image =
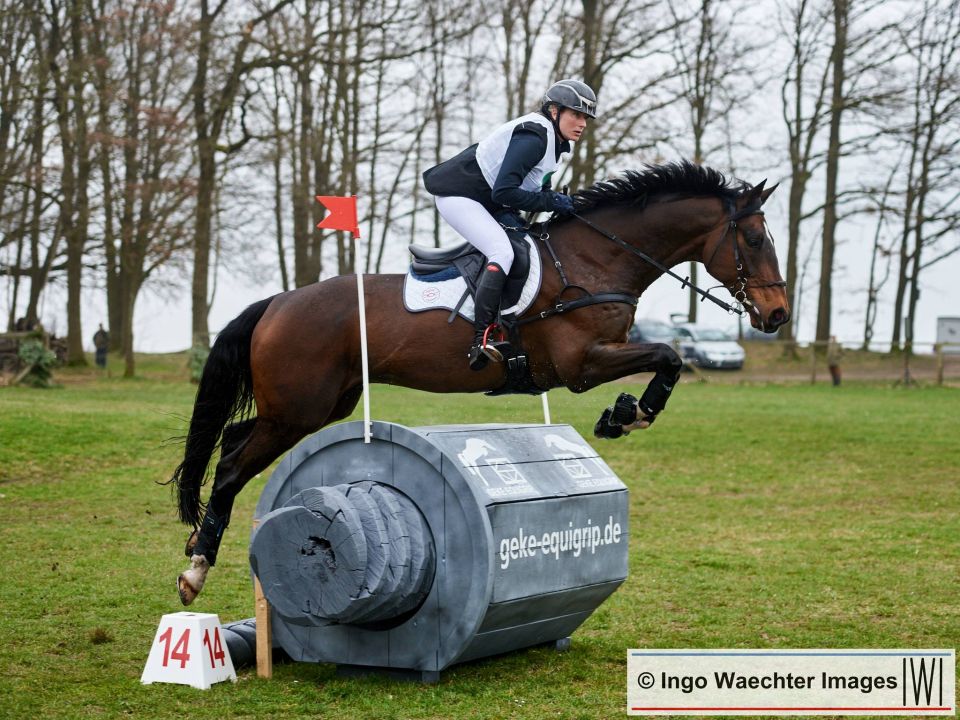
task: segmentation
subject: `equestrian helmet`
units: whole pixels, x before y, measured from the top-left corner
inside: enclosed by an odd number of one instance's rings
[[[545,94],[543,100],[544,107],[551,104],[581,112],[592,118],[596,118],[597,97],[593,90],[583,82],[572,79],[565,79],[552,84]]]

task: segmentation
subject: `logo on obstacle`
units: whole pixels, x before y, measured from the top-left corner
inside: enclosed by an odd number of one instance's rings
[[[236,675],[232,660],[223,640],[218,615],[184,612],[163,615],[159,625],[141,679],[143,685],[158,682],[189,685],[201,689],[209,689],[213,684],[227,680],[236,681]]]
[[[482,438],[471,437],[466,440],[462,450],[456,456],[465,469],[483,482],[485,490],[489,496],[498,498],[521,495],[533,492],[533,488],[515,464],[500,451]]]
[[[577,488],[583,489],[596,488],[619,483],[602,460],[592,452],[590,448],[584,444],[571,441],[557,434],[546,434],[543,438],[544,443]]]

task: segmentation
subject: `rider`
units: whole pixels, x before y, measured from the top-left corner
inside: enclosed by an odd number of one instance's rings
[[[486,256],[487,260],[477,286],[475,301],[474,339],[468,355],[470,369],[481,370],[489,360],[502,361],[502,355],[494,346],[485,344],[484,336],[489,326],[495,322],[505,281],[510,271],[514,255],[510,241],[502,226],[517,227],[521,224],[515,211],[554,212],[563,215],[573,212],[573,200],[568,196],[551,190],[551,177],[558,167],[561,155],[570,151],[572,142],[579,140],[586,127],[588,118],[596,118],[596,93],[579,80],[567,79],[554,83],[544,95],[540,111],[527,114],[503,124],[482,140],[450,159],[424,172],[424,187],[433,195],[440,215],[463,237]]]

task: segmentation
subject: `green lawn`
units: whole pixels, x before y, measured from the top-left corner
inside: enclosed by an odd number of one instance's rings
[[[686,379],[653,429],[614,442],[593,441],[591,424],[622,389],[640,393],[640,386],[609,386],[582,396],[557,391],[550,396],[554,421],[569,423],[596,446],[631,491],[630,577],[575,635],[569,653],[540,648],[451,668],[436,686],[335,678],[332,666],[280,665],[269,682],[244,669],[236,685],[221,684],[206,692],[166,685],[140,686],[139,678],[161,614],[180,610],[174,579],[186,565],[181,550],[187,531],[176,522],[170,489],[156,483],[169,477],[182,448],[170,439],[183,434],[194,391],[173,357],[142,361],[138,368],[147,378],[126,381],[87,370],[65,374],[65,387],[49,391],[0,388],[0,540],[6,581],[0,584],[0,717],[284,718],[615,717],[625,714],[625,658],[627,648],[806,647],[956,648],[960,627],[960,390],[948,388],[897,389],[867,385],[700,385]],[[540,399],[430,395],[376,385],[372,398],[374,417],[410,425],[473,422],[534,422],[540,420]],[[240,498],[216,568],[194,610],[218,613],[223,622],[253,615],[246,551],[247,523],[267,475],[254,480]]]

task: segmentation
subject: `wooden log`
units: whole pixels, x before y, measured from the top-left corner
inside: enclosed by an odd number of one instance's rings
[[[250,551],[251,563],[262,584],[263,593],[279,615],[299,625],[351,624],[384,622],[417,608],[425,596],[435,568],[433,542],[426,524],[416,507],[401,494],[374,483],[361,484],[308,488],[295,495],[282,506],[264,516],[254,534]]]

